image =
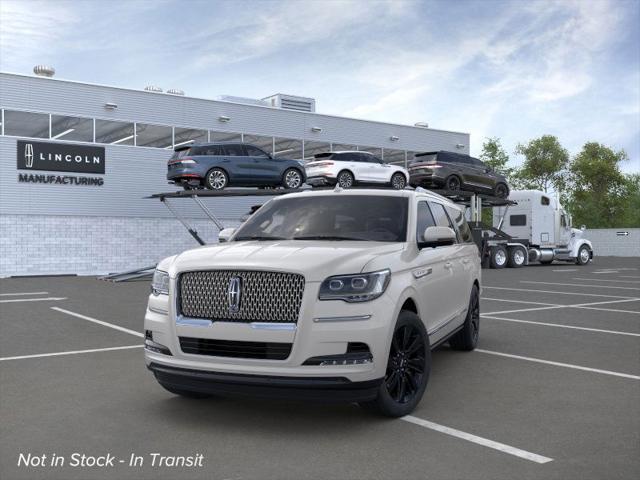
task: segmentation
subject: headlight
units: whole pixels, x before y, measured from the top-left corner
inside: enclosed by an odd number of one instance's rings
[[[391,274],[390,270],[386,269],[381,271],[358,274],[333,276],[326,279],[321,285],[319,295],[319,300],[342,300],[348,302],[365,302],[377,298],[383,294],[389,282]]]
[[[152,281],[151,286],[151,290],[154,295],[158,295],[162,294],[167,295],[169,294],[169,273],[156,269],[154,272]]]

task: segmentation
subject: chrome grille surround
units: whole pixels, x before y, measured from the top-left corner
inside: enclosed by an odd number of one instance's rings
[[[305,278],[300,274],[280,272],[232,270],[212,270],[206,271],[183,272],[178,279],[178,296],[177,303],[179,315],[190,318],[207,319],[214,321],[241,322],[276,322],[297,323],[305,285]],[[235,312],[230,308],[228,292],[230,282],[233,277],[241,277],[242,290],[239,309]]]

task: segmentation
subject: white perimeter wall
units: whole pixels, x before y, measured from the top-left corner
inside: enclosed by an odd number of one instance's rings
[[[594,250],[594,257],[607,256],[640,257],[640,228],[621,228],[617,229],[588,229],[585,233],[585,237],[592,242]],[[628,235],[618,235],[618,232],[628,232]]]

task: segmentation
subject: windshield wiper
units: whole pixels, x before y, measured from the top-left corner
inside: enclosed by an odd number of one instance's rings
[[[267,236],[256,235],[252,236],[249,236],[239,237],[233,240],[236,241],[244,241],[251,240],[262,241],[281,240],[285,240],[287,239],[283,237],[271,236]]]
[[[292,240],[323,240],[344,241],[368,241],[368,239],[354,237],[340,236],[322,235],[316,235],[312,236],[302,236],[292,237]]]

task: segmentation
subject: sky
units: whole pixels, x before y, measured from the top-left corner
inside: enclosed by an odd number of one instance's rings
[[[377,0],[359,1],[327,0],[262,1],[134,0],[18,1],[0,0],[0,71],[29,74],[35,64],[53,65],[59,78],[139,89],[150,84],[184,90],[188,96],[211,98],[226,95],[261,98],[277,92],[316,98],[317,112],[401,124],[427,123],[433,128],[471,133],[471,154],[479,155],[485,137],[499,137],[516,166],[523,159],[514,154],[516,145],[545,134],[556,135],[573,156],[586,141],[596,141],[628,153],[630,159],[622,166],[625,172],[640,172],[640,0],[573,0],[449,1]]]

